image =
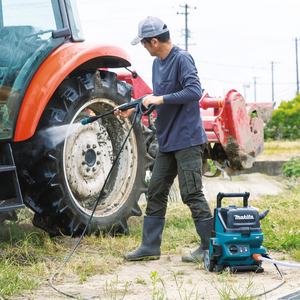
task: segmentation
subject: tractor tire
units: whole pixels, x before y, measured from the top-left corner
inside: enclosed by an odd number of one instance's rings
[[[94,115],[99,115],[110,111],[116,107],[131,101],[132,86],[117,80],[116,74],[106,71],[97,71],[93,70],[78,73],[64,80],[53,95],[44,111],[38,126],[38,131],[32,139],[32,148],[30,149],[27,180],[31,185],[25,198],[25,203],[35,211],[33,224],[49,233],[50,236],[65,235],[80,236],[87,224],[97,199],[114,160],[131,126],[132,118],[123,119],[112,114],[87,125],[80,125],[81,120]],[[100,200],[86,232],[89,235],[103,233],[114,235],[116,233],[129,233],[127,221],[130,216],[141,216],[142,212],[138,204],[139,196],[147,191],[147,184],[145,180],[146,170],[153,164],[153,160],[147,152],[147,147],[146,143],[147,135],[151,134],[138,117],[130,136],[117,162],[105,187]],[[75,132],[70,134],[75,126]],[[63,135],[62,141],[58,138]]]
[[[17,221],[18,219],[17,215],[15,211],[0,211],[0,224],[4,223],[7,220],[13,221]]]

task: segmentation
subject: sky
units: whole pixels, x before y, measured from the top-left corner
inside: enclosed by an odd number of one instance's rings
[[[277,108],[282,100],[290,100],[294,98],[297,90],[296,59],[296,46],[295,39],[300,40],[300,0],[193,0],[185,2],[174,0],[77,0],[77,4],[84,34],[86,41],[91,41],[116,45],[126,50],[131,58],[132,70],[136,70],[151,88],[151,72],[153,59],[140,43],[134,47],[129,43],[137,34],[138,23],[148,16],[156,16],[163,20],[167,25],[170,31],[172,42],[180,47],[185,48],[185,38],[184,34],[185,24],[184,5],[188,4],[188,26],[190,33],[188,50],[194,58],[203,90],[212,97],[224,96],[229,90],[234,89],[241,93],[248,102],[272,102],[272,61],[273,65],[274,99]]]

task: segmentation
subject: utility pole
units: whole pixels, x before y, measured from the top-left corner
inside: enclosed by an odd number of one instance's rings
[[[297,89],[297,93],[299,93],[299,85],[298,70],[298,57],[297,42],[297,38],[295,38],[295,42],[296,54],[296,75]]]
[[[250,84],[245,84],[243,85],[244,89],[244,97],[246,103],[246,88],[249,88],[250,86]]]
[[[275,62],[271,61],[271,65],[272,79],[272,102],[274,102],[274,66],[273,68],[274,63]]]
[[[186,4],[184,6],[180,5],[180,7],[185,8],[185,12],[183,13],[176,12],[178,13],[176,14],[185,14],[185,31],[184,29],[185,35],[185,50],[188,51],[188,39],[190,36],[190,32],[188,28],[188,9],[191,8],[191,7]],[[195,7],[192,9],[196,9],[196,7]]]
[[[256,77],[254,77],[254,102],[256,102]]]

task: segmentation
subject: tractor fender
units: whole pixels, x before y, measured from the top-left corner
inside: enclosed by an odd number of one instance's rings
[[[84,43],[67,43],[62,45],[52,53],[47,58],[42,64],[34,76],[26,92],[21,105],[19,113],[13,140],[17,142],[25,140],[31,137],[35,131],[41,116],[45,108],[53,93],[64,79],[74,70],[79,67],[83,69],[110,68],[131,66],[130,58],[126,51],[119,47],[105,44],[101,44],[82,42]]]

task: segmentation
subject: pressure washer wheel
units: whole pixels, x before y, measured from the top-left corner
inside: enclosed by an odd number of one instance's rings
[[[34,225],[43,229],[53,236],[61,234],[74,236],[82,234],[92,212],[99,194],[117,153],[129,130],[132,119],[124,119],[110,115],[85,126],[79,125],[75,132],[68,136],[64,141],[57,145],[45,137],[42,152],[39,146],[41,136],[32,139],[33,155],[28,167],[31,185],[24,202],[35,211]],[[128,234],[127,219],[131,216],[140,216],[142,213],[138,205],[138,200],[141,194],[147,191],[147,185],[145,181],[146,170],[153,163],[153,159],[148,155],[145,142],[145,135],[149,134],[146,127],[142,125],[139,118],[111,174],[86,234],[97,234],[101,231],[113,234],[117,232]],[[81,120],[90,116],[102,114],[131,101],[132,86],[117,80],[116,74],[106,71],[82,73],[78,74],[63,81],[52,97],[41,118],[38,128],[40,130],[51,127],[65,125],[80,124]]]
[[[204,253],[204,259],[203,257],[204,266],[206,270],[212,272],[214,270],[215,266],[214,260],[211,260],[210,257],[209,250],[206,250]]]

